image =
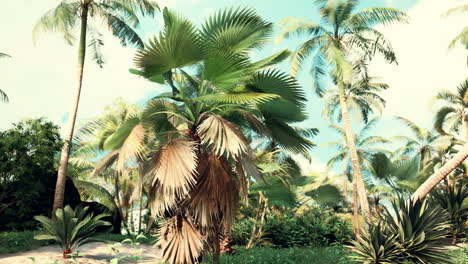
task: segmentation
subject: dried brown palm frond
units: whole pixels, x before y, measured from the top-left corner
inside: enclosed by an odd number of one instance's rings
[[[205,154],[199,158],[199,166],[198,170],[199,176],[197,180],[197,184],[194,189],[190,192],[190,197],[187,202],[191,212],[198,225],[204,228],[214,228],[218,229],[221,221],[230,226],[239,200],[239,189],[238,184],[235,180],[232,170],[224,157],[219,157],[213,154]]]
[[[127,138],[125,140],[122,146],[119,151],[119,157],[117,161],[116,168],[117,170],[122,171],[125,169],[125,163],[130,160],[134,160],[136,158],[141,157],[145,135],[146,135],[146,131],[143,125],[139,124],[134,127]]]
[[[184,264],[197,263],[203,249],[205,242],[203,235],[201,233],[189,219],[184,218],[181,216],[176,216],[166,220],[160,230],[160,239],[159,244],[162,248],[163,252],[163,260],[165,263]]]
[[[237,127],[228,121],[217,115],[210,115],[202,121],[197,130],[203,144],[210,146],[216,154],[220,156],[225,154],[228,158],[232,157],[237,160],[241,153],[245,153],[250,149],[244,137]]]
[[[159,185],[149,189],[148,196],[148,202],[151,208],[151,216],[156,217],[164,216],[166,212],[173,210],[176,206],[177,200],[176,193],[169,191],[167,191]]]
[[[194,142],[178,138],[170,141],[166,144],[162,146],[155,156],[150,165],[151,167],[149,175],[150,177],[150,183],[154,186],[159,185],[159,190],[163,189],[166,194],[172,192],[178,195],[182,195],[186,194],[190,191],[191,187],[195,185],[196,181],[196,176],[197,158],[195,152],[195,146]]]

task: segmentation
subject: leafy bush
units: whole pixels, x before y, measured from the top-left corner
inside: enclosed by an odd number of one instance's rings
[[[24,231],[22,232],[0,232],[0,254],[12,253],[34,249],[43,246],[50,244],[52,241],[47,240],[37,241],[32,238],[39,233],[35,231]]]
[[[95,216],[92,214],[87,214],[88,207],[83,208],[79,206],[74,210],[68,205],[63,209],[58,209],[55,213],[56,217],[55,221],[43,216],[34,216],[35,219],[40,222],[46,233],[47,234],[36,235],[34,238],[38,240],[54,240],[59,243],[63,251],[63,256],[66,257],[71,254],[73,249],[81,245],[91,242],[100,240],[95,238],[96,234],[96,228],[103,226],[111,226],[109,222],[100,220],[108,215],[102,214]]]
[[[288,210],[277,214],[271,214],[266,217],[265,224],[263,228],[263,235],[258,244],[274,247],[279,247],[283,248],[292,247],[321,246],[325,246],[345,242],[351,238],[352,234],[351,224],[346,220],[339,216],[333,215],[329,212],[322,212],[317,209],[308,211],[303,214],[296,214],[292,211]],[[235,221],[232,232],[233,243],[239,245],[246,245],[250,236],[254,222],[253,217],[248,217]]]
[[[439,207],[434,205],[428,206],[427,200],[413,202],[409,199],[400,198],[392,202],[390,209],[386,209],[382,215],[370,223],[360,238],[352,242],[351,249],[358,254],[357,259],[364,263],[418,263],[422,264],[429,263],[453,263],[448,256],[447,250],[443,248],[443,240],[446,234],[445,230],[448,226],[448,217],[445,211]]]

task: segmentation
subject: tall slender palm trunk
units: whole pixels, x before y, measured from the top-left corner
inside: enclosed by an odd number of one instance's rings
[[[88,17],[88,4],[84,4],[82,8],[81,21],[80,37],[79,41],[78,54],[77,79],[77,85],[74,98],[73,96],[71,112],[70,110],[67,130],[68,129],[62,149],[60,159],[53,205],[53,213],[56,209],[63,208],[65,191],[65,187],[70,151],[79,104],[82,85],[83,75],[85,62],[86,48],[87,21]]]
[[[349,115],[348,108],[344,91],[344,84],[340,80],[338,90],[339,88],[339,98],[342,116],[344,130],[351,159],[353,171],[353,181],[355,181],[357,185],[358,196],[360,201],[361,210],[364,215],[368,215],[370,211],[369,206],[367,195],[362,175],[362,170],[357,151],[354,138]]]
[[[345,208],[348,202],[348,181],[347,170],[348,160],[346,156],[343,160],[343,193],[344,201],[343,199],[344,204]]]
[[[353,181],[353,223],[353,229],[356,239],[360,234],[360,227],[358,209],[358,204],[357,185],[354,179]]]
[[[445,178],[458,166],[468,157],[468,143],[466,143],[464,147],[451,159],[436,172],[425,181],[416,191],[412,196],[412,199],[415,200],[417,199],[422,200]]]

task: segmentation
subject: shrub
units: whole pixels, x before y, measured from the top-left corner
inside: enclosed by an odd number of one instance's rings
[[[277,214],[271,214],[267,215],[263,229],[263,235],[257,244],[283,248],[294,247],[319,246],[325,246],[339,243],[343,243],[349,240],[352,235],[352,231],[350,223],[341,217],[330,213],[312,209],[302,214],[296,214],[292,211],[288,210]],[[246,245],[250,237],[254,221],[253,217],[248,217],[235,221],[232,232],[233,243],[237,245]]]
[[[446,234],[445,230],[448,226],[448,217],[445,211],[439,207],[434,205],[428,206],[427,201],[419,201],[413,202],[409,199],[400,198],[392,202],[390,209],[386,209],[384,213],[372,222],[370,222],[360,238],[352,242],[351,249],[359,255],[355,258],[364,263],[418,263],[422,264],[429,263],[451,263],[447,250],[443,248],[443,239]]]
[[[54,240],[59,243],[63,251],[63,257],[69,256],[72,252],[72,250],[81,245],[91,242],[100,240],[95,238],[96,234],[96,228],[103,226],[111,226],[109,222],[100,220],[108,215],[102,214],[95,216],[92,214],[87,214],[88,207],[83,208],[79,206],[74,210],[68,205],[63,209],[58,209],[55,213],[56,217],[55,221],[43,216],[35,216],[34,218],[39,221],[46,234],[36,235],[34,238],[38,240]]]

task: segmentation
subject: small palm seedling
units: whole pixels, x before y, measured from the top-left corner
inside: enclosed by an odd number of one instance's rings
[[[58,209],[55,213],[56,218],[55,222],[51,219],[43,216],[35,216],[34,218],[39,221],[45,232],[45,234],[36,235],[33,239],[42,240],[54,240],[59,243],[63,251],[63,257],[65,258],[70,257],[72,250],[84,244],[97,241],[101,241],[95,238],[95,231],[97,227],[106,226],[110,226],[110,223],[102,220],[101,219],[109,215],[106,214],[102,214],[95,216],[91,213],[87,214],[88,208],[79,206],[74,210],[68,205],[63,209]]]

